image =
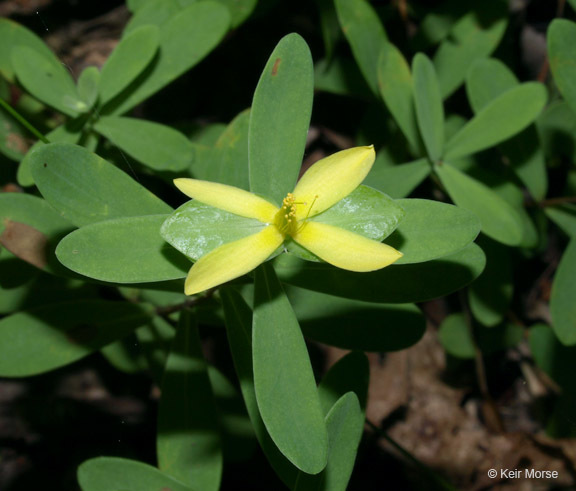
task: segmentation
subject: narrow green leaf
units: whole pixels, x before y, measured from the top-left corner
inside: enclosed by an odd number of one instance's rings
[[[159,408],[157,449],[159,469],[189,486],[195,486],[199,489],[209,491],[218,491],[220,483],[222,470],[222,458],[220,437],[214,399],[200,340],[195,321],[188,311],[181,311],[178,327],[167,362],[162,385],[162,395]]]
[[[411,304],[394,304],[386,305],[342,298],[290,286],[286,290],[305,337],[330,345],[346,349],[379,352],[394,351],[407,348],[420,340],[425,330],[425,320],[418,308]]]
[[[3,48],[0,52],[0,73],[10,82],[15,82],[15,76],[14,69],[11,58],[11,52],[14,47],[21,46],[25,46],[37,52],[38,54],[48,58],[55,56],[45,43],[35,34],[23,26],[7,18],[0,18],[0,39],[2,39],[2,44]]]
[[[256,397],[262,418],[271,437],[282,453],[299,469],[310,474],[318,474],[327,464],[327,437],[326,428],[306,345],[295,315],[270,264],[264,264],[255,271],[253,329],[252,336],[254,383]]]
[[[395,264],[407,264],[424,262],[452,254],[464,248],[476,238],[480,231],[480,222],[475,214],[467,210],[451,205],[431,200],[413,199],[404,199],[397,202],[405,211],[405,217],[396,230],[385,242],[405,254]]]
[[[377,14],[369,3],[365,0],[335,0],[335,7],[342,30],[350,45],[357,63],[374,95],[378,95],[378,76],[377,72],[378,60],[381,51],[385,46],[387,38],[384,28]]]
[[[576,23],[566,19],[554,19],[548,28],[547,43],[550,66],[554,79],[555,83],[566,101],[571,108],[573,112],[576,112],[576,67],[574,64],[574,57],[573,48],[576,41]]]
[[[307,289],[341,297],[371,302],[394,303],[406,303],[423,301],[442,296],[460,289],[474,280],[483,270],[485,263],[485,257],[481,249],[475,244],[470,244],[460,251],[449,256],[419,264],[391,266],[375,272],[367,273],[358,273],[341,270],[327,264],[306,262],[289,255],[280,255],[275,261],[274,266],[280,279],[285,283]]]
[[[135,332],[139,345],[141,351],[146,360],[148,368],[155,383],[160,387],[162,380],[166,364],[166,360],[175,335],[175,329],[171,324],[162,317],[156,316],[147,324],[137,329]]]
[[[46,372],[71,363],[84,357],[108,344],[124,337],[150,320],[151,312],[145,305],[138,305],[126,302],[95,300],[77,300],[73,302],[53,304],[14,314],[0,320],[0,375],[7,377],[23,377]]]
[[[491,58],[480,59],[473,63],[468,72],[466,78],[466,90],[469,102],[474,112],[478,113],[494,99],[505,92],[518,86],[519,82],[513,72],[504,63],[499,60]]]
[[[32,152],[30,164],[34,181],[47,201],[64,217],[77,226],[81,226],[107,219],[125,216],[135,216],[170,213],[171,208],[119,169],[87,150],[79,146],[61,143],[51,143],[39,147]]]
[[[94,126],[95,130],[100,133],[135,159],[154,170],[163,171],[178,172],[188,168],[194,159],[194,148],[188,138],[178,131],[168,126],[140,119],[110,116],[100,118]]]
[[[157,27],[153,25],[145,25],[134,30],[124,36],[111,54],[102,68],[99,90],[101,105],[111,100],[130,84],[149,64],[158,50],[159,38],[159,32]]]
[[[134,14],[126,26],[123,33],[125,37],[141,27],[150,25],[160,28],[173,17],[183,9],[177,0],[133,0],[139,3],[138,7],[133,9]]]
[[[231,27],[236,28],[246,21],[254,10],[257,5],[258,0],[215,0],[227,7],[230,13],[231,19]]]
[[[196,158],[191,169],[195,178],[231,185],[242,189],[249,190],[249,180],[248,169],[249,165],[248,154],[248,136],[250,115],[249,110],[245,110],[235,117],[232,121],[219,136],[207,159]]]
[[[129,374],[139,373],[144,371],[146,364],[138,346],[137,340],[134,334],[131,334],[122,339],[109,344],[101,349],[100,352],[113,367],[117,370]]]
[[[98,68],[99,67],[91,66],[84,69],[79,76],[77,84],[78,97],[85,103],[88,108],[92,108],[98,97],[98,91],[100,79],[100,72]]]
[[[363,99],[371,99],[370,89],[368,86],[354,61],[347,58],[337,57],[332,60],[322,59],[315,64],[314,77],[315,89],[319,91],[324,91],[330,93],[355,97]]]
[[[546,215],[561,229],[570,237],[576,237],[576,205],[566,204],[556,207],[549,207],[545,208]]]
[[[334,4],[332,0],[315,0],[320,18],[320,25],[324,44],[325,56],[327,60],[333,60],[334,47],[338,40],[340,35],[340,26]]]
[[[412,65],[413,76],[414,80],[414,100],[418,125],[429,158],[434,162],[438,161],[442,156],[444,144],[444,112],[443,105],[434,66],[424,54],[418,53],[414,58]]]
[[[456,159],[488,148],[508,139],[522,130],[535,120],[546,104],[547,98],[547,93],[545,88],[541,83],[529,82],[507,91],[495,99],[485,107],[454,136],[446,145],[446,159]]]
[[[325,470],[316,476],[300,473],[295,486],[295,491],[346,491],[353,468],[364,425],[364,416],[355,392],[348,392],[336,402],[326,417],[326,424],[328,433],[329,447],[328,463]]]
[[[436,52],[434,58],[434,62],[438,75],[439,84],[443,98],[449,97],[462,83],[469,68],[475,60],[489,56],[496,49],[506,29],[508,21],[508,7],[507,2],[500,0],[479,0],[473,3],[474,8],[469,10],[453,27]]]
[[[33,96],[67,115],[74,117],[88,109],[87,105],[79,99],[75,84],[66,67],[53,55],[49,57],[27,46],[16,46],[12,51],[12,64],[19,81]]]
[[[557,100],[548,105],[536,120],[536,125],[546,156],[550,158],[555,159],[566,157],[572,161],[576,161],[576,114],[564,100]]]
[[[370,373],[369,361],[365,354],[360,351],[354,351],[345,355],[334,364],[324,376],[318,388],[321,404],[325,415],[327,415],[337,401],[344,395],[349,392],[355,393],[358,399],[362,411],[365,411],[367,402]]]
[[[506,245],[515,246],[522,242],[524,232],[521,217],[512,206],[492,190],[482,183],[468,176],[449,164],[437,165],[435,171],[454,203],[459,206],[476,214],[480,220],[483,232],[490,237]]]
[[[218,246],[231,242],[257,233],[267,225],[257,220],[243,217],[191,200],[180,207],[166,219],[161,229],[162,237],[180,252],[195,261]]]
[[[110,491],[114,490],[121,491],[164,490],[177,491],[195,491],[187,486],[147,464],[127,459],[115,457],[97,457],[83,462],[78,469],[78,481],[83,491]]]
[[[426,10],[429,11],[419,24],[418,29],[411,41],[414,51],[424,51],[431,46],[440,42],[447,36],[455,23],[469,10],[470,6],[469,2],[464,3],[459,0],[447,0]]]
[[[428,160],[424,158],[411,162],[403,164],[391,166],[378,165],[378,157],[373,167],[363,184],[374,187],[379,190],[384,192],[395,199],[407,197],[431,172],[431,167]]]
[[[249,157],[250,187],[252,192],[266,196],[278,203],[294,188],[301,166],[311,114],[313,93],[313,67],[310,51],[305,41],[297,34],[289,34],[280,41],[271,55],[261,76],[254,95],[250,118],[249,139]]]
[[[121,96],[117,98],[104,108],[105,114],[123,114],[174,80],[200,62],[221,40],[229,28],[230,17],[227,8],[213,1],[203,1],[195,3],[171,16],[161,25],[159,39],[159,55],[134,81]],[[150,15],[157,15],[157,11],[153,7],[164,1],[151,3]]]
[[[475,318],[482,324],[488,327],[493,327],[501,322],[512,298],[513,290],[511,262],[508,248],[490,240],[482,240],[480,245],[485,253],[487,261],[485,270],[480,276],[470,287],[468,291],[470,308]]]
[[[567,346],[571,346],[576,344],[576,284],[574,281],[574,271],[576,271],[576,240],[572,239],[564,252],[555,275],[550,298],[550,312],[552,319],[552,326],[554,331],[561,343]]]
[[[414,103],[414,90],[411,71],[406,60],[398,48],[390,43],[386,43],[380,54],[378,62],[378,75],[379,89],[381,97],[414,151],[420,148],[420,138]]]
[[[289,488],[292,488],[296,478],[297,470],[278,449],[270,437],[262,420],[256,399],[254,384],[252,356],[252,312],[239,293],[229,287],[221,289],[221,294],[226,320],[226,327],[231,351],[238,376],[243,397],[258,440],[268,460],[277,474]]]
[[[97,280],[115,283],[143,283],[183,278],[191,265],[190,261],[164,241],[160,234],[160,228],[167,215],[148,215],[137,217],[126,217],[97,222],[83,227],[73,232],[60,241],[56,250],[56,255],[62,264],[73,271]]]

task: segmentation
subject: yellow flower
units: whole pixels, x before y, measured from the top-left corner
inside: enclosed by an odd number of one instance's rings
[[[343,269],[359,272],[374,271],[390,265],[402,256],[400,252],[385,244],[335,226],[309,220],[326,210],[351,193],[364,179],[373,165],[375,154],[373,146],[352,148],[334,154],[317,162],[302,176],[292,193],[288,193],[280,208],[265,199],[242,189],[218,183],[184,178],[177,179],[173,182],[183,193],[202,203],[219,208],[237,215],[258,220],[266,225],[260,232],[220,246],[200,258],[191,268],[185,281],[185,293],[190,296],[246,274],[268,259],[286,239],[290,238],[326,262]]]

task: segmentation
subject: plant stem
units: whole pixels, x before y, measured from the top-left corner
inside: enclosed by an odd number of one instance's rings
[[[30,123],[14,109],[14,108],[1,98],[0,99],[0,106],[3,108],[33,135],[44,143],[50,143],[48,139],[40,132]]]

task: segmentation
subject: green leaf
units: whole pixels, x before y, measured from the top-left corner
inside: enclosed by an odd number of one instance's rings
[[[440,326],[438,334],[440,341],[448,353],[458,358],[469,359],[475,359],[475,347],[470,334],[470,330],[466,323],[465,315],[458,313],[446,317]],[[519,326],[511,324],[507,324],[492,328],[477,327],[474,331],[478,346],[484,354],[489,354],[497,351],[504,350],[517,345],[524,338],[524,329]]]
[[[125,36],[133,32],[140,27],[151,25],[160,28],[183,9],[178,0],[136,0],[142,3],[138,7],[134,9],[134,14],[126,26],[123,35]]]
[[[211,206],[205,205],[192,199],[180,207],[166,219],[161,229],[161,236],[175,248],[189,258],[195,261],[210,251],[223,244],[237,240],[259,232],[267,225],[259,221],[239,216]]]
[[[364,416],[355,392],[348,392],[336,402],[326,417],[326,422],[329,444],[328,463],[325,470],[316,476],[300,473],[296,482],[295,491],[316,491],[320,490],[341,491],[346,491],[353,468],[364,425]]]
[[[294,188],[301,166],[311,114],[313,93],[313,67],[310,51],[305,41],[297,34],[289,34],[280,41],[271,55],[261,76],[254,95],[250,118],[249,139],[249,158],[250,188],[252,192],[266,196],[278,203]]]
[[[94,126],[95,130],[100,133],[135,159],[154,170],[163,171],[180,172],[189,167],[194,158],[194,148],[188,138],[178,131],[168,126],[140,119],[108,116],[100,118]]]
[[[11,57],[13,66],[18,79],[28,92],[41,101],[53,107],[66,115],[74,117],[88,109],[87,105],[80,100],[74,82],[67,69],[54,55],[48,56],[26,46],[16,46],[12,51]]]
[[[346,95],[364,99],[371,99],[370,90],[353,60],[341,57],[337,57],[332,60],[322,59],[315,64],[314,77],[314,86],[316,90],[323,91],[339,95]]]
[[[412,68],[414,80],[414,99],[418,126],[429,158],[434,162],[438,161],[442,157],[444,142],[444,112],[443,105],[434,66],[424,54],[419,53],[413,58]]]
[[[555,275],[550,298],[550,313],[552,320],[552,327],[555,333],[562,344],[569,346],[576,344],[576,284],[574,281],[574,271],[576,271],[576,239],[572,239],[564,252]]]
[[[522,242],[524,232],[522,224],[522,218],[510,204],[492,190],[482,183],[468,176],[449,164],[436,165],[435,171],[453,201],[459,206],[476,214],[480,220],[483,232],[490,237],[506,245],[517,246]]]
[[[34,181],[47,201],[65,218],[77,226],[81,226],[112,218],[127,216],[135,216],[170,213],[171,208],[149,191],[136,182],[126,174],[100,157],[79,146],[61,143],[51,143],[39,147],[30,155],[32,173]]]
[[[423,262],[449,255],[462,249],[472,242],[480,231],[480,223],[476,215],[467,210],[451,205],[432,200],[414,199],[404,199],[397,202],[405,211],[405,218],[393,234],[385,242],[405,254],[395,264],[407,264]]]
[[[358,65],[373,93],[378,96],[378,60],[381,51],[385,46],[387,38],[384,28],[377,14],[369,3],[365,0],[335,0],[335,7],[342,30],[351,48]]]
[[[508,248],[490,240],[482,240],[481,246],[486,255],[486,268],[480,276],[470,287],[468,291],[470,308],[475,318],[484,326],[493,327],[502,321],[511,301],[513,291],[511,261]]]
[[[127,459],[115,457],[97,457],[83,462],[78,469],[78,481],[83,491],[110,491],[114,490],[123,491],[165,490],[176,491],[194,491],[188,487],[150,465]]]
[[[196,158],[191,169],[195,178],[231,185],[242,189],[249,190],[248,159],[248,136],[250,112],[246,110],[236,116],[219,136],[208,158]]]
[[[0,320],[0,375],[7,377],[23,377],[43,373],[76,361],[127,335],[150,320],[151,312],[145,305],[138,305],[125,302],[97,300],[77,300],[73,302],[53,304],[14,314]]]
[[[62,264],[73,271],[97,280],[115,283],[140,283],[171,280],[184,277],[191,265],[188,260],[163,240],[159,231],[167,215],[148,215],[137,217],[126,217],[98,222],[83,227],[73,232],[60,241],[56,250],[56,255]]]
[[[162,395],[159,408],[157,449],[159,469],[189,486],[195,486],[199,489],[209,491],[218,491],[220,483],[222,470],[222,458],[220,437],[215,403],[199,336],[195,321],[187,311],[181,311],[178,328],[167,361],[162,384]]]
[[[110,101],[129,85],[151,62],[158,49],[159,39],[159,32],[157,27],[153,25],[145,25],[133,30],[124,36],[111,54],[102,68],[99,90],[100,101],[102,105]]]
[[[49,133],[45,135],[49,142],[58,143],[64,143],[77,144],[82,135],[80,125],[76,124],[76,120],[67,122],[67,123],[56,128]],[[39,147],[45,144],[41,141],[37,141],[28,151],[21,162],[17,174],[18,184],[24,187],[26,187],[34,185],[34,180],[32,176],[31,165],[33,152]]]
[[[254,10],[257,5],[258,0],[215,0],[227,7],[230,13],[231,19],[231,27],[236,28],[246,21]]]
[[[286,291],[305,336],[325,344],[336,346],[345,349],[379,352],[394,351],[407,348],[420,340],[425,330],[425,320],[418,308],[411,304],[385,305],[341,298],[290,286]]]
[[[570,237],[576,237],[576,205],[567,204],[555,207],[545,207],[545,214],[561,229]]]
[[[101,353],[106,359],[115,369],[128,374],[135,374],[143,371],[146,365],[139,349],[136,336],[130,333],[127,337],[107,345],[100,350]]]
[[[159,39],[159,55],[136,79],[122,94],[103,109],[106,114],[123,114],[174,80],[200,62],[221,40],[229,28],[230,17],[228,11],[224,6],[212,1],[203,1],[195,3],[173,15],[161,25]],[[149,13],[154,16],[159,14],[154,8],[161,2],[149,3],[150,9]],[[143,14],[145,9],[141,9],[137,15]]]
[[[297,470],[280,452],[270,437],[262,420],[256,399],[253,376],[252,351],[252,312],[239,293],[230,287],[221,288],[221,294],[226,320],[226,327],[231,351],[245,404],[257,438],[262,449],[277,475],[281,478],[288,487],[292,488],[296,478]]]
[[[323,263],[304,262],[292,256],[282,255],[275,260],[274,266],[281,281],[299,287],[341,297],[371,302],[392,303],[406,303],[423,301],[442,296],[455,291],[470,283],[482,272],[485,262],[485,257],[481,249],[476,244],[470,244],[457,253],[424,263],[392,266],[370,273],[358,273],[342,270]]]
[[[79,76],[77,84],[78,97],[85,103],[88,108],[92,108],[98,97],[98,91],[100,79],[100,72],[98,68],[99,67],[91,66],[84,69]]]
[[[556,159],[564,157],[576,161],[576,119],[576,114],[566,102],[562,100],[557,100],[546,107],[536,121],[537,128],[546,156]]]
[[[364,182],[366,185],[374,187],[396,199],[408,196],[431,172],[431,167],[428,160],[424,158],[411,162],[403,164],[391,166],[378,165],[378,157],[374,165]]]
[[[414,89],[411,71],[406,60],[398,48],[390,43],[386,43],[380,54],[378,62],[378,84],[381,97],[414,151],[418,150],[421,145],[414,101]]]
[[[333,60],[334,48],[340,36],[340,26],[334,4],[332,0],[315,0],[316,5],[320,18],[320,25],[324,44],[325,56],[327,60]]]
[[[491,58],[480,59],[473,63],[468,72],[466,78],[466,90],[469,102],[474,112],[477,113],[487,106],[493,99],[518,86],[518,81],[515,75],[504,63],[499,60]]]
[[[532,354],[537,365],[542,370],[548,375],[568,393],[572,394],[576,394],[576,379],[574,376],[574,362],[576,358],[576,347],[567,347],[560,343],[551,328],[542,324],[533,325],[529,332],[529,341]]]
[[[474,3],[474,10],[470,9],[454,26],[435,54],[434,61],[443,98],[447,97],[455,91],[463,81],[468,70],[475,60],[489,56],[497,47],[506,29],[508,18],[508,7],[507,2],[500,0],[481,0]]]
[[[17,162],[21,161],[28,150],[30,144],[28,140],[28,133],[20,123],[9,114],[8,114],[4,108],[0,107],[0,153],[10,159]]]
[[[455,23],[469,10],[470,6],[469,2],[464,3],[459,0],[447,0],[427,10],[428,12],[419,24],[417,31],[412,39],[412,46],[415,51],[423,51],[427,49],[431,46],[440,42],[447,36]]]
[[[541,83],[529,82],[507,91],[495,99],[485,107],[470,121],[447,143],[445,159],[456,159],[488,148],[508,139],[522,130],[535,120],[546,104],[547,98],[547,93],[545,88]]]
[[[574,58],[573,47],[576,40],[576,23],[565,19],[554,19],[548,28],[547,43],[550,66],[554,79],[555,83],[566,101],[571,108],[573,112],[576,112],[576,67],[574,64]]]
[[[317,474],[326,466],[328,445],[326,428],[306,345],[295,315],[270,264],[262,264],[255,272],[253,329],[252,336],[254,383],[256,397],[262,418],[271,437],[282,453],[299,469],[310,474]]]
[[[15,82],[15,76],[14,69],[11,58],[11,52],[14,47],[19,46],[25,46],[35,51],[46,58],[51,58],[55,56],[45,43],[35,34],[31,31],[17,23],[7,18],[0,18],[0,39],[2,39],[2,44],[3,48],[0,52],[0,73],[10,82]]]

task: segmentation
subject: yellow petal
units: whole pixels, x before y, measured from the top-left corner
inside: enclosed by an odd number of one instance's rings
[[[301,229],[293,238],[301,245],[325,261],[340,268],[352,271],[361,272],[373,271],[386,267],[402,257],[402,253],[387,245],[346,230],[326,224],[314,222],[306,222]]]
[[[273,220],[278,208],[266,200],[254,194],[239,188],[223,184],[212,182],[193,179],[181,178],[173,180],[178,189],[188,196],[197,200],[202,203],[219,208],[237,215],[249,218],[254,218],[266,223],[271,223]]]
[[[309,216],[311,217],[320,213],[333,205],[352,192],[364,179],[370,170],[375,159],[375,152],[373,146],[357,147],[338,152],[317,162],[310,167],[297,184],[293,193],[295,200],[299,202],[305,202],[306,206],[297,206],[297,218],[302,219],[308,214],[310,206],[312,206]]]
[[[266,260],[283,242],[283,237],[275,226],[269,226],[256,234],[220,246],[199,259],[191,268],[185,282],[185,294],[192,295],[201,292],[241,276],[251,271]]]

